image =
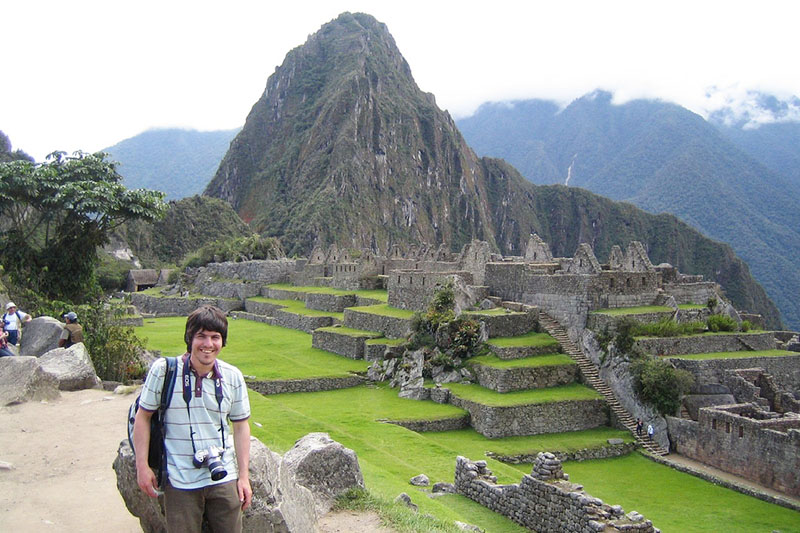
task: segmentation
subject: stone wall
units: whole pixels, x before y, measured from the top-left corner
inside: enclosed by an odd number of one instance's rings
[[[470,412],[470,424],[476,431],[489,438],[497,438],[583,430],[606,425],[609,421],[606,403],[601,399],[564,401],[502,407],[487,406],[463,399],[451,394],[448,402]]]
[[[654,337],[636,338],[635,346],[647,353],[666,356],[705,353],[775,349],[776,345],[774,337],[771,332],[761,333],[719,334],[713,335],[704,334],[675,337]]]
[[[243,309],[243,305],[241,300],[232,300],[220,298],[192,298],[170,297],[159,297],[147,295],[140,293],[131,293],[131,302],[140,312],[158,316],[186,316],[199,307],[203,305],[213,305],[218,307],[226,313],[231,311]]]
[[[244,301],[244,309],[249,313],[265,316],[273,316],[277,310],[284,308],[283,305],[257,301],[250,299]]]
[[[489,315],[476,312],[467,312],[463,313],[464,316],[484,323],[487,335],[490,337],[506,337],[522,335],[527,333],[536,329],[538,324],[538,309],[525,312],[512,312],[504,314],[493,314]]]
[[[305,260],[283,259],[277,260],[256,260],[241,262],[234,262],[212,263],[196,270],[200,277],[207,275],[220,278],[256,281],[266,284],[277,283],[286,283],[290,281],[290,274],[305,267]]]
[[[694,423],[670,421],[671,435],[679,451],[688,457],[753,481],[795,497],[800,496],[800,418],[795,416],[775,418],[757,419],[750,416],[755,410],[751,404],[737,404],[733,405],[700,409],[698,422]]]
[[[653,323],[666,318],[672,318],[675,313],[674,311],[663,311],[665,312],[643,313],[619,315],[614,315],[603,313],[590,313],[587,317],[586,327],[595,331],[600,332],[607,328],[610,333],[614,334],[618,323],[624,320],[630,320],[643,323]]]
[[[306,293],[294,290],[290,290],[271,288],[263,286],[260,294],[266,298],[282,300],[296,300],[301,301],[305,299]]]
[[[486,388],[502,393],[513,391],[551,387],[573,383],[578,379],[578,368],[576,364],[569,364],[548,366],[530,367],[506,368],[501,369],[475,363],[471,368],[475,374],[480,385]]]
[[[441,420],[390,420],[386,422],[394,424],[416,432],[433,432],[448,431],[469,428],[469,414],[464,416],[455,418],[449,418]]]
[[[244,300],[246,298],[259,295],[262,285],[260,282],[252,282],[244,280],[230,280],[210,279],[212,280],[198,281],[195,285],[196,291],[204,295],[224,298]]]
[[[704,305],[712,298],[719,300],[718,289],[718,285],[713,282],[686,282],[682,283],[664,283],[664,290],[675,298],[677,304],[693,304]],[[686,280],[692,280],[688,276]]]
[[[370,338],[375,338],[380,335],[366,333],[358,335],[337,332],[337,328],[322,328],[314,331],[312,335],[312,347],[338,354],[353,359],[365,359],[365,341]]]
[[[353,375],[355,376],[343,377],[309,378],[303,379],[260,381],[247,381],[248,388],[261,394],[267,395],[287,393],[306,392],[316,392],[349,388],[357,386],[364,382],[364,377]]]
[[[605,459],[619,457],[626,455],[636,450],[640,445],[635,442],[611,444],[604,446],[589,448],[566,452],[562,451],[552,451],[553,455],[559,460],[563,462],[572,461],[580,462],[588,460]],[[536,460],[538,453],[523,453],[511,455],[499,454],[487,451],[486,455],[501,462],[511,464],[533,464]]]
[[[443,285],[454,275],[460,276],[466,284],[472,285],[472,275],[468,272],[459,271],[441,272],[399,271],[393,271],[388,276],[388,303],[392,307],[417,311],[426,311],[437,285]]]
[[[675,367],[686,370],[692,373],[697,383],[726,383],[726,370],[750,368],[760,368],[772,375],[775,382],[780,388],[785,390],[800,391],[800,355],[792,355],[788,356],[740,358],[703,360],[692,360],[672,358],[671,361]]]
[[[398,339],[407,337],[410,333],[410,319],[406,319],[352,310],[353,309],[345,309],[344,314],[344,326],[355,329],[382,333],[385,337],[393,339]]]
[[[540,454],[532,474],[524,476],[519,484],[499,485],[484,461],[471,462],[467,458],[459,456],[456,460],[455,485],[457,492],[533,531],[540,533],[589,533],[623,531],[634,531],[644,533],[652,533],[656,531],[651,522],[634,511],[626,515],[621,507],[608,505],[584,492],[582,486],[571,483],[561,469],[561,463],[551,454]]]
[[[308,293],[305,297],[305,306],[310,309],[332,312],[343,312],[346,307],[352,307],[356,306],[356,296],[353,294],[343,295]]]
[[[330,316],[314,316],[302,315],[278,309],[274,314],[274,324],[284,327],[303,331],[307,333],[311,333],[318,328],[331,326],[339,321]]]

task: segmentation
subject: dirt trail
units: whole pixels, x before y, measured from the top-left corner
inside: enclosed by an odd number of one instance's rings
[[[0,408],[0,462],[13,465],[10,469],[0,468],[0,510],[3,531],[82,532],[89,533],[141,533],[138,519],[129,513],[116,487],[116,478],[112,466],[120,441],[127,438],[125,420],[132,397],[99,390],[86,390],[73,392],[62,392],[60,399],[49,402],[32,402]],[[390,533],[394,530],[380,528],[377,515],[369,513],[345,512],[327,514],[319,523],[319,533]]]

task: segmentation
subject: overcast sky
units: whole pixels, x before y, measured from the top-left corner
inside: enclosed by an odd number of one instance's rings
[[[800,2],[794,1],[567,1],[415,1],[271,1],[82,0],[18,0],[6,2],[0,13],[0,44],[4,53],[0,73],[0,129],[9,136],[14,147],[23,149],[39,160],[52,150],[99,150],[153,127],[183,127],[204,130],[238,128],[286,53],[343,11],[369,13],[387,25],[421,89],[435,94],[439,106],[458,118],[471,114],[481,102],[526,98],[546,98],[565,103],[597,88],[611,90],[620,102],[633,98],[652,97],[673,101],[701,114],[728,99],[740,100],[748,90],[767,91],[782,97],[800,94],[800,74],[798,70]]]

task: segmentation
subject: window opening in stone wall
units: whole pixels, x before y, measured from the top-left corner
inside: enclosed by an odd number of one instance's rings
[[[400,276],[398,276],[397,279],[397,283],[400,284]]]
[[[425,279],[423,276],[422,281],[422,286],[426,285],[425,284]]]
[[[610,278],[609,283],[609,288],[613,289],[615,285],[615,280],[614,278]]]
[[[731,427],[730,422],[726,422],[726,433],[730,433],[731,431]]]
[[[716,419],[712,419],[712,429],[715,430],[717,429],[717,423]]]
[[[631,285],[631,280],[632,279],[628,278],[626,280],[626,285],[629,289],[630,288],[632,284]]]
[[[579,259],[579,267],[582,267],[583,266],[583,262],[582,259]]]
[[[646,277],[643,276],[642,279],[642,286],[645,287],[647,283],[646,281]]]
[[[742,438],[743,436],[743,426],[739,426],[738,431],[739,435],[739,438]]]
[[[635,269],[635,260],[636,259],[632,260],[632,269]]]

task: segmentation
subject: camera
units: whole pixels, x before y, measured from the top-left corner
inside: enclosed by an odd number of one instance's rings
[[[200,450],[196,452],[193,458],[193,463],[195,467],[200,468],[205,465],[211,473],[211,478],[214,482],[224,478],[228,473],[222,463],[222,458],[223,450],[215,446],[211,446],[206,450]]]

